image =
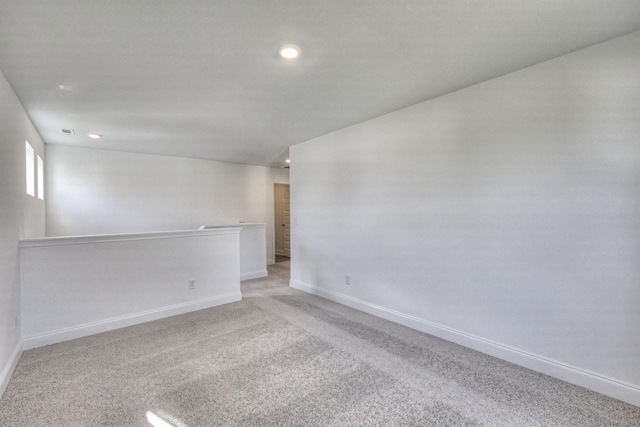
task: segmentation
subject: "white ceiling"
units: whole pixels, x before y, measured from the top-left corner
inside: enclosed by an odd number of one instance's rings
[[[338,129],[640,29],[640,0],[446,0],[180,0],[0,0],[0,68],[17,94],[45,142],[272,166],[284,165],[288,147]],[[283,43],[295,43],[303,49],[300,58],[292,63],[278,58],[275,51]],[[62,135],[60,128],[75,129],[76,136]],[[89,140],[87,133],[104,134],[102,140]]]

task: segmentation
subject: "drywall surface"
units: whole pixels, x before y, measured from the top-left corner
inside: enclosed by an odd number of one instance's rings
[[[203,229],[210,229],[230,227],[237,227],[241,229],[240,234],[240,279],[241,281],[268,276],[267,266],[266,245],[266,233],[265,235],[266,224],[244,223],[227,226],[207,226]]]
[[[44,202],[26,194],[25,140],[29,141],[37,154],[43,157],[45,147],[15,94],[1,72],[0,74],[0,155],[0,396],[2,395],[22,351],[20,331],[20,302],[18,248],[20,237],[44,237],[45,215]]]
[[[256,278],[265,277],[268,275],[267,267],[266,242],[265,230],[266,224],[240,224],[241,229],[240,236],[240,280],[248,280]]]
[[[273,182],[273,183],[282,184],[289,184],[290,182],[289,173],[290,169],[286,168],[272,168],[271,170],[271,174]]]
[[[242,222],[267,223],[266,233],[267,259],[273,259],[273,181],[271,168],[234,164],[214,161],[99,150],[58,145],[47,145],[47,236],[84,235],[195,229],[203,225],[225,225]]]
[[[51,238],[22,241],[21,246],[21,281],[23,316],[23,338],[26,349],[63,341],[135,324],[240,300],[240,267],[239,228],[222,228],[213,230],[114,235],[78,238]]]
[[[637,32],[291,147],[292,217],[292,286],[332,298],[640,405],[640,122],[640,32]],[[345,285],[345,274],[350,274],[351,285]]]

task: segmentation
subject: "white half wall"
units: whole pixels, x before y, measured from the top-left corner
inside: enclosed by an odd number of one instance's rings
[[[291,285],[374,313],[640,406],[640,97],[640,32],[637,32],[291,147],[292,259]],[[351,285],[345,285],[345,273],[350,275]]]
[[[22,343],[20,333],[21,310],[19,280],[19,240],[23,238],[44,236],[45,220],[45,203],[38,198],[26,195],[26,177],[25,140],[29,142],[37,155],[44,159],[44,145],[17,97],[0,71],[0,147],[0,398],[6,388],[12,373],[22,353]]]
[[[241,229],[240,236],[240,281],[264,277],[268,276],[267,266],[266,243],[265,230],[267,225],[263,224],[240,224]]]
[[[242,222],[266,224],[266,261],[273,260],[273,179],[283,179],[284,173],[277,169],[204,160],[91,149],[49,144],[47,148],[46,170],[47,208],[47,236],[87,235],[196,229],[204,225],[226,225]]]
[[[38,239],[22,241],[20,250],[23,323],[22,330],[24,345],[27,349],[55,343],[135,324],[240,300],[239,245],[239,227],[211,230]],[[190,289],[191,279],[196,287]]]
[[[256,224],[242,223],[240,224],[225,226],[204,226],[204,229],[212,229],[228,227],[238,227],[241,229],[240,234],[240,279],[241,281],[264,277],[268,275],[267,267],[266,246],[266,236],[265,234],[266,224]]]

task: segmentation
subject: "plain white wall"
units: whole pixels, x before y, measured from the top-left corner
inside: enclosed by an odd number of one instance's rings
[[[271,174],[273,183],[282,184],[289,184],[290,180],[289,175],[289,170],[287,167],[286,169],[280,168],[272,168],[271,170]]]
[[[20,301],[18,251],[19,239],[24,238],[45,236],[45,203],[39,199],[26,195],[25,140],[29,141],[37,154],[44,159],[44,149],[42,141],[31,123],[20,102],[2,73],[0,73],[0,147],[0,397],[6,386],[13,366],[19,357],[21,349],[20,332],[20,324],[16,325],[16,319],[20,319]]]
[[[23,313],[23,337],[25,348],[37,347],[214,306],[241,300],[239,228],[118,235],[99,237],[56,238],[28,240],[21,243],[21,289]],[[195,289],[189,289],[189,280],[194,280]]]
[[[240,233],[240,280],[248,280],[256,278],[265,277],[268,275],[267,266],[267,257],[266,252],[268,244],[266,240],[266,224],[241,224],[242,229]]]
[[[591,374],[594,381],[609,381],[640,403],[640,31],[630,35],[592,47],[291,147],[292,217],[292,285],[377,309],[475,338],[556,364],[556,368]],[[351,274],[351,286],[344,285],[344,274]]]
[[[47,145],[47,232],[47,236],[63,236],[194,229],[204,225],[227,225],[242,222],[267,223],[267,260],[273,260],[273,172],[271,168],[212,161],[54,145]]]

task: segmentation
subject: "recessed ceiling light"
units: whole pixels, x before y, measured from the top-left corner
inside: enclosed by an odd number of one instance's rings
[[[290,159],[286,159],[286,161],[285,159],[286,163],[290,163]]]
[[[96,134],[87,134],[90,138],[94,139],[98,139],[102,137],[102,135]]]
[[[300,48],[297,46],[292,44],[288,44],[280,47],[279,52],[280,56],[286,59],[294,59],[298,57],[300,53]]]

